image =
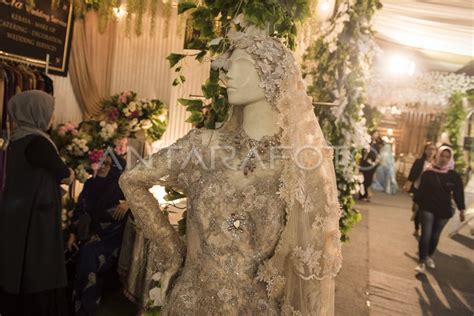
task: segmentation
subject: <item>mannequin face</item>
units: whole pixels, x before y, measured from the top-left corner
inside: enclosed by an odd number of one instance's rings
[[[227,79],[227,91],[230,104],[239,106],[240,105],[245,105],[265,99],[264,90],[259,86],[260,82],[259,76],[255,67],[255,63],[251,56],[243,49],[236,49],[232,54],[229,60],[229,69],[226,75]]]

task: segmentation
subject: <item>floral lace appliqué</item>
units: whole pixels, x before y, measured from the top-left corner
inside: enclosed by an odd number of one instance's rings
[[[300,277],[306,280],[317,278],[318,275],[321,271],[321,267],[319,261],[321,257],[322,251],[316,250],[310,246],[304,250],[300,247],[295,247],[291,259],[294,265],[295,270]]]

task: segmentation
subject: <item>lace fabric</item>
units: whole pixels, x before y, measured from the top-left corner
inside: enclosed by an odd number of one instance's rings
[[[174,145],[153,155],[149,167],[144,162],[123,175],[120,183],[134,214],[142,225],[146,237],[156,242],[160,249],[155,252],[156,267],[162,273],[162,289],[166,296],[163,315],[231,314],[292,315],[332,315],[334,303],[334,278],[342,264],[339,224],[340,211],[338,201],[332,151],[327,145],[313,111],[313,107],[293,56],[277,39],[239,34],[233,39],[231,51],[215,63],[225,65],[226,58],[237,48],[244,49],[254,58],[266,99],[278,110],[278,121],[281,131],[277,142],[289,151],[289,159],[278,160],[271,168],[265,168],[270,162],[263,158],[263,166],[243,163],[249,153],[249,146],[259,148],[259,144],[238,140],[240,134],[228,121],[221,130],[193,130]],[[185,189],[189,200],[187,223],[187,251],[161,212],[157,203],[146,189],[158,183]],[[231,161],[226,161],[223,153],[214,155],[210,149],[214,146],[222,146],[222,141],[237,154]],[[242,166],[247,166],[247,174],[242,173]]]

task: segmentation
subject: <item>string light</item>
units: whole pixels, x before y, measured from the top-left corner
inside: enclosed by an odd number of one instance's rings
[[[392,74],[403,75],[413,76],[416,68],[415,62],[403,56],[399,55],[395,55],[390,58],[390,60],[389,69]]]
[[[330,6],[329,0],[324,0],[320,5],[320,9],[322,13],[328,13],[330,10],[331,8],[331,4]]]
[[[118,19],[125,17],[127,15],[127,11],[124,5],[119,6],[121,7],[115,7],[114,6],[113,11],[115,15]]]

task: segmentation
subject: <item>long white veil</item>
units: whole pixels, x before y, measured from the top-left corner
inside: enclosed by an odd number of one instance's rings
[[[283,314],[298,315],[332,315],[334,311],[334,279],[341,266],[341,247],[339,226],[340,210],[337,195],[336,179],[333,164],[333,149],[327,145],[314,112],[311,99],[308,95],[298,66],[291,52],[276,38],[238,33],[232,39],[230,51],[222,56],[215,64],[220,65],[228,58],[234,49],[244,49],[254,58],[266,99],[279,111],[278,124],[282,130],[281,145],[289,150],[291,159],[286,160],[280,179],[280,196],[286,203],[286,224],[273,255],[260,266],[257,279],[266,282],[268,295],[281,303]]]

